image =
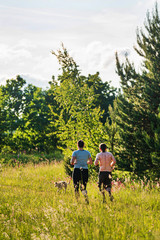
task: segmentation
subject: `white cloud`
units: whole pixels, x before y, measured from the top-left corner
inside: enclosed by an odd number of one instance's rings
[[[37,74],[33,75],[35,74],[25,73],[20,73],[22,74],[18,74],[25,80],[26,80],[27,85],[28,84],[32,84],[38,87],[41,87],[45,89],[45,88],[50,86],[49,85],[48,83],[51,79],[50,80],[46,78],[43,78],[40,73],[39,75]],[[9,75],[10,74],[6,75],[8,74],[4,75],[1,75],[0,78],[0,85],[4,85],[6,84],[6,80],[11,79],[16,79],[17,74],[13,74]]]
[[[101,77],[103,81],[108,81],[112,80],[112,84],[116,87],[119,87],[119,84],[118,75],[115,74],[116,61],[115,58],[115,52],[117,51],[122,61],[126,59],[125,58],[126,53],[127,53],[129,57],[131,55],[132,57],[133,51],[134,50],[127,48],[114,48],[116,47],[110,44],[105,44],[100,41],[94,41],[89,43],[86,47],[73,51],[73,50],[69,52],[70,54],[76,61],[80,67],[81,71],[82,69],[82,74],[86,75],[91,74],[95,74],[96,72],[100,72],[100,77]]]
[[[41,74],[34,74],[36,75],[28,73],[24,73],[20,75],[22,76],[21,77],[26,80],[27,84],[32,84],[36,86],[44,88],[49,87],[49,83],[48,85],[49,79],[45,78],[42,77]]]
[[[0,44],[0,53],[1,51],[0,60],[1,69],[0,80],[0,84],[4,84],[4,79],[8,79],[15,78],[16,75],[26,76],[26,80],[31,80],[35,79],[36,84],[39,86],[43,85],[43,86],[51,80],[53,74],[57,73],[58,68],[58,64],[50,52],[43,54],[43,51],[38,53],[39,48],[26,39],[22,39],[22,40],[14,45],[10,46],[6,44]]]
[[[2,61],[2,64],[6,61],[12,62],[14,60],[19,60],[21,58],[32,58],[32,54],[29,48],[32,45],[29,45],[27,40],[21,40],[20,42],[14,45],[10,46],[8,44],[0,43],[0,53],[1,51],[0,57],[0,61]]]
[[[132,2],[132,8],[125,8],[118,6],[119,0],[114,0],[114,7],[117,4],[116,8],[107,6],[112,4],[105,1],[101,2],[100,6],[98,1],[92,1],[98,9],[88,8],[89,5],[84,1],[79,12],[77,7],[73,8],[75,1],[72,1],[72,6],[65,8],[56,1],[56,5],[47,2],[43,9],[38,6],[33,9],[31,5],[31,0],[28,8],[20,7],[7,7],[1,6],[0,11],[0,33],[1,37],[0,42],[0,64],[1,68],[0,79],[0,83],[4,81],[5,76],[10,78],[18,74],[22,75],[30,81],[35,81],[36,84],[45,84],[51,80],[52,74],[57,76],[59,67],[57,59],[49,52],[59,48],[62,41],[82,70],[82,74],[93,74],[99,71],[103,81],[112,79],[115,86],[119,84],[118,76],[115,73],[115,52],[118,52],[122,61],[126,52],[128,53],[130,58],[138,65],[139,61],[138,57],[133,50],[133,46],[136,41],[136,26],[142,27],[147,9],[153,9],[155,0],[143,0]],[[85,6],[88,7],[82,11]],[[125,1],[122,0],[124,6]],[[79,0],[76,4],[80,4]]]

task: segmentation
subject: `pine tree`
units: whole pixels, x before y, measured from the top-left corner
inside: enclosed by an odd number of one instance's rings
[[[117,72],[121,80],[122,93],[117,100],[117,114],[116,121],[120,128],[121,144],[121,150],[119,153],[120,158],[124,160],[121,161],[121,166],[128,170],[132,170],[138,174],[156,172],[159,176],[159,172],[157,168],[158,154],[158,150],[160,147],[157,137],[159,127],[159,118],[157,117],[159,113],[160,95],[160,19],[158,9],[157,3],[151,15],[149,11],[147,14],[146,21],[144,24],[144,29],[137,30],[137,44],[134,48],[142,58],[141,72],[137,72],[133,63],[131,63],[127,57],[125,63],[120,63],[117,53],[116,55],[116,60]]]

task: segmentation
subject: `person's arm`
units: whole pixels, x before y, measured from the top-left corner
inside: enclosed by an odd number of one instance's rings
[[[99,159],[97,154],[96,159],[94,163],[95,166],[99,165]]]
[[[74,165],[76,161],[76,157],[74,156],[73,155],[70,162],[72,166],[73,165]]]
[[[91,157],[89,157],[87,164],[90,164],[90,166],[93,162]]]
[[[112,160],[111,165],[110,165],[113,170],[116,163],[116,160],[112,154]]]

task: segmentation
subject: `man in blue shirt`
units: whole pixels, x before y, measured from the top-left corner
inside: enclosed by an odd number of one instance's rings
[[[71,164],[74,165],[73,178],[74,187],[76,196],[77,198],[79,195],[79,185],[81,182],[80,189],[85,197],[87,203],[89,203],[88,201],[86,188],[88,180],[88,164],[92,164],[92,160],[90,152],[83,149],[84,145],[84,144],[83,140],[79,140],[77,144],[78,146],[78,150],[74,151],[72,155]]]

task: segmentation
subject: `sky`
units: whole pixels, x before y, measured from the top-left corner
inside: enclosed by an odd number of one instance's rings
[[[124,57],[127,53],[129,59],[134,62],[138,71],[141,60],[138,56],[133,47],[136,43],[136,27],[143,28],[147,11],[152,12],[155,4],[155,0],[26,0],[0,0],[0,85],[5,84],[5,80],[15,78],[18,74],[28,82],[45,89],[48,87],[48,82],[51,81],[53,75],[56,77],[61,74],[60,67],[56,58],[51,52],[60,49],[62,42],[76,62],[78,64],[82,74],[86,76],[99,72],[103,82],[110,81],[112,86],[116,87],[120,87],[120,79],[116,72],[115,52],[118,52],[120,61],[124,62]],[[159,6],[160,0],[158,2]]]

